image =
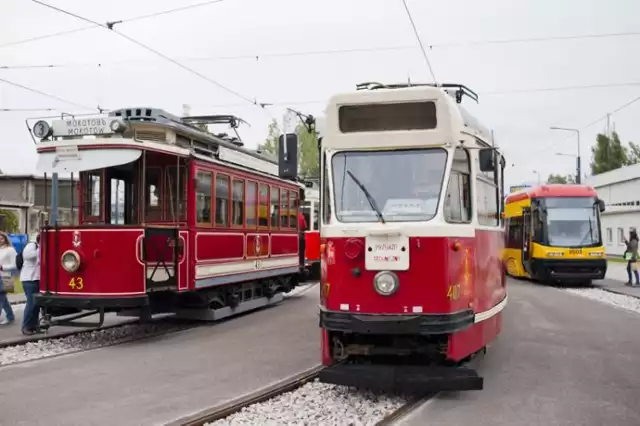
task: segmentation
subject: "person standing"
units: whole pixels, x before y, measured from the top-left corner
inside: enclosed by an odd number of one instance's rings
[[[625,240],[626,248],[624,256],[628,263],[627,264],[628,282],[625,284],[635,287],[640,286],[640,279],[638,269],[638,251],[639,241],[637,233],[635,229],[636,228],[632,228],[629,235],[629,240]],[[635,278],[635,284],[633,283],[632,276],[632,271]]]
[[[35,242],[29,242],[24,248],[22,253],[23,257],[23,265],[20,273],[20,277],[26,298],[26,302],[22,324],[22,333],[26,335],[32,335],[38,332],[39,328],[39,309],[36,307],[34,299],[35,294],[39,293],[40,281],[40,234],[36,234]]]
[[[15,320],[15,316],[7,296],[6,287],[13,287],[13,278],[11,272],[16,269],[16,264],[15,264],[17,253],[6,233],[0,232],[0,315],[4,309],[6,316],[0,323],[0,325],[5,325],[12,324]]]

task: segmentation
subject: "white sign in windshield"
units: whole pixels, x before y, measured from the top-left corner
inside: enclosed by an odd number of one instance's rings
[[[70,136],[93,135],[112,134],[114,133],[110,127],[112,119],[100,118],[86,118],[55,120],[52,122],[53,136]]]

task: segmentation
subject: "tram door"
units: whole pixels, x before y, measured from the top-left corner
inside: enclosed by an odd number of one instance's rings
[[[525,208],[523,209],[522,234],[522,263],[525,270],[529,275],[532,275],[531,262],[531,255],[532,249],[531,245],[532,235],[532,229],[531,208]]]

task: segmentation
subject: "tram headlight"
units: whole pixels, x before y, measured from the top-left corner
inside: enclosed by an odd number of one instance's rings
[[[70,273],[76,272],[80,266],[80,257],[78,253],[72,250],[68,250],[62,254],[61,259],[61,264],[64,270]]]
[[[377,292],[381,295],[385,296],[389,296],[395,293],[399,287],[399,280],[396,274],[392,272],[388,271],[378,272],[374,278],[374,287]]]

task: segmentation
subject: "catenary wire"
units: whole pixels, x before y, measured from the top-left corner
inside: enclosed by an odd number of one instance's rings
[[[217,61],[240,60],[258,60],[262,58],[294,57],[324,55],[333,55],[359,53],[376,53],[417,49],[416,46],[389,46],[387,47],[370,47],[335,49],[264,53],[228,56],[177,57],[176,60],[185,61]],[[604,38],[630,36],[640,36],[640,32],[624,32],[622,33],[611,33],[544,37],[534,38],[491,40],[484,40],[454,43],[446,43],[429,45],[430,49],[436,48],[459,47],[498,44],[507,44],[541,42],[572,40],[595,38]],[[41,64],[0,66],[0,69],[29,69],[95,66],[95,63],[59,63],[57,64]],[[156,62],[143,60],[130,60],[127,61],[102,62],[101,65],[109,65],[142,64]],[[52,34],[51,36],[67,34],[90,28],[98,28],[93,24],[92,26]],[[122,23],[153,16],[146,15],[142,17],[122,20]],[[37,40],[49,37],[45,35],[23,41]]]
[[[89,110],[93,110],[95,109],[100,110],[96,107],[90,107],[53,95],[28,86],[23,85],[0,77],[0,82],[28,91],[35,93],[48,98],[53,99],[66,104],[71,105],[84,109]]]
[[[177,8],[165,10],[124,19],[117,21],[118,24],[133,22],[141,20],[153,18],[159,16],[210,5],[222,2],[227,0],[211,0]],[[100,24],[94,24],[94,25],[68,30],[38,36],[26,39],[0,44],[0,48],[12,46],[50,38],[68,34],[84,31],[91,29],[98,28]]]
[[[152,48],[125,34],[115,30],[104,24],[98,23],[90,19],[46,3],[39,0],[31,0],[35,3],[67,15],[104,28],[109,30],[144,49],[151,52],[196,76],[254,105],[258,106],[262,106],[261,104],[218,82],[187,66]]]

